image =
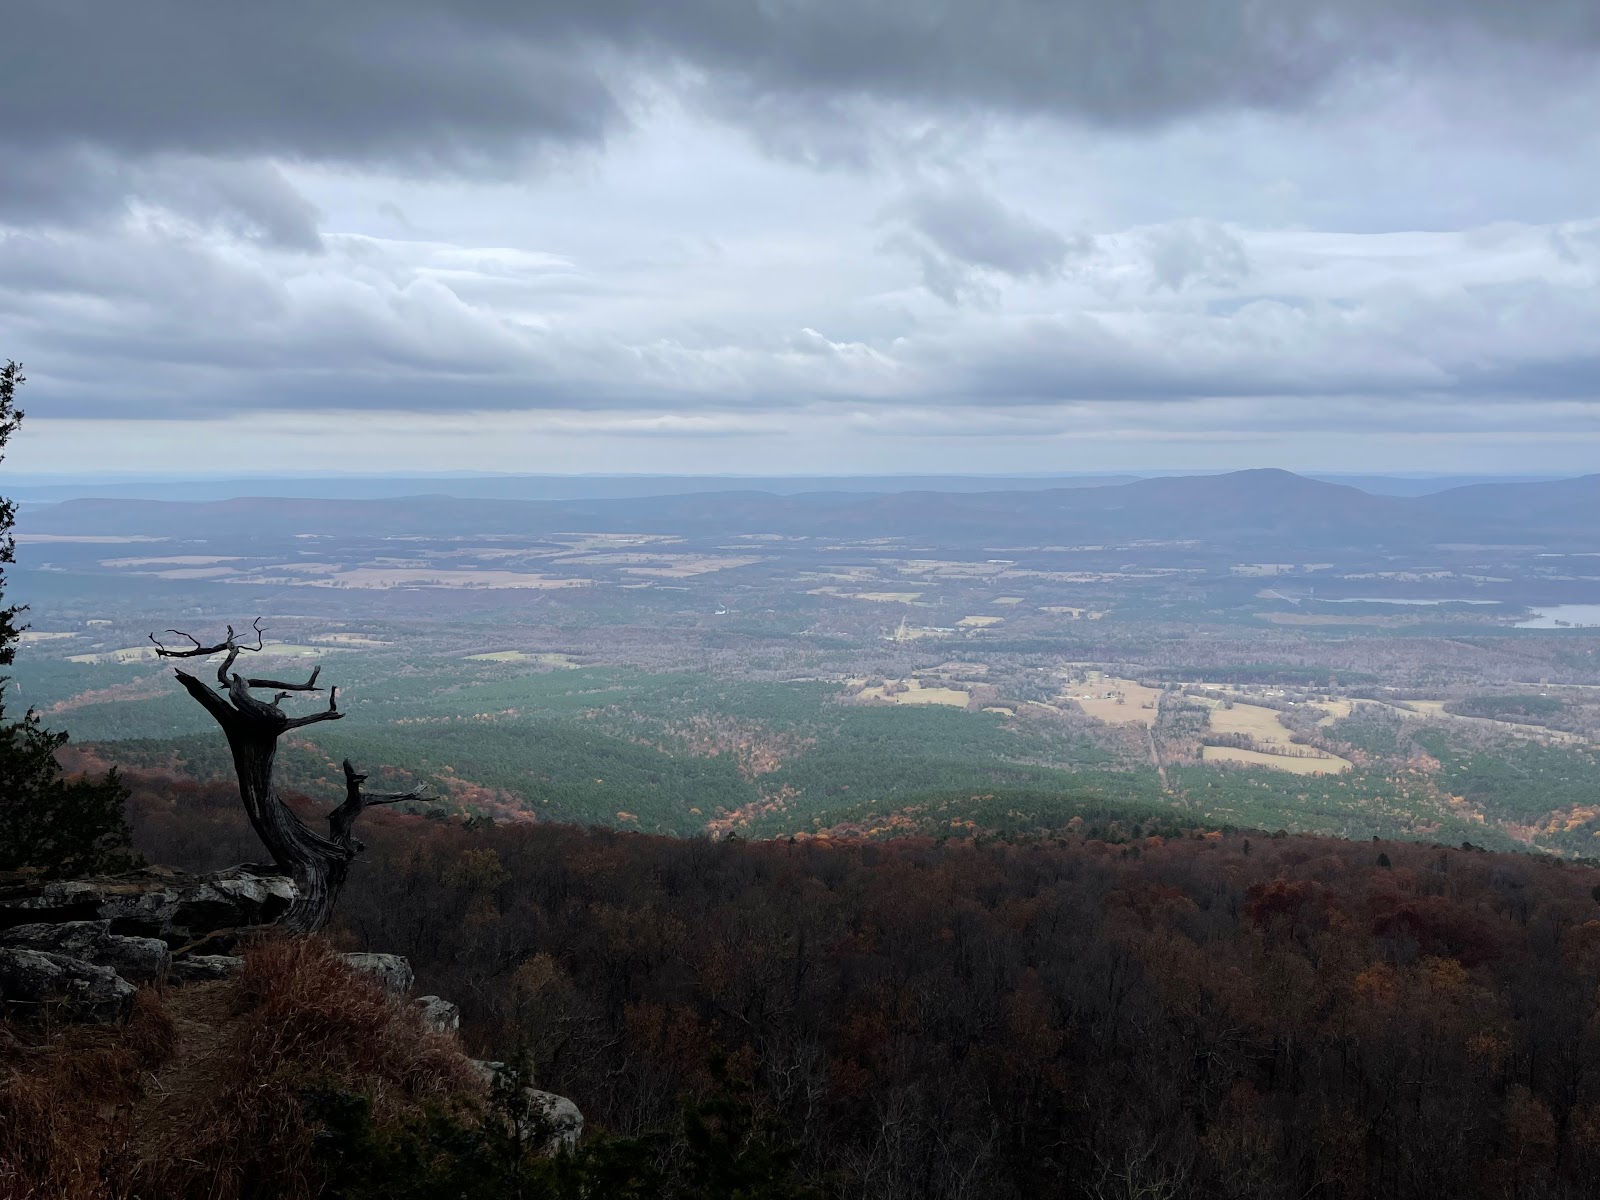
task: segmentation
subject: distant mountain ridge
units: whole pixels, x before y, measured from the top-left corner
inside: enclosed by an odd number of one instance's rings
[[[446,496],[356,499],[242,497],[212,502],[82,499],[25,511],[18,528],[26,534],[192,537],[220,537],[236,533],[405,535],[530,534],[582,531],[688,532],[705,536],[768,533],[846,538],[937,537],[959,541],[1193,540],[1305,547],[1414,547],[1431,543],[1532,543],[1600,540],[1600,475],[1544,482],[1474,485],[1423,497],[1382,496],[1273,468],[1213,475],[1162,477],[1091,487],[975,492],[813,492],[785,495],[756,490],[568,501],[470,499]]]

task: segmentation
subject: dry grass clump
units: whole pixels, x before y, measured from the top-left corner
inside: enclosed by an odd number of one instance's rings
[[[126,1025],[13,1030],[0,1021],[0,1200],[309,1200],[320,1192],[321,1176],[314,1153],[318,1124],[307,1108],[310,1097],[337,1092],[366,1098],[375,1128],[382,1129],[435,1107],[471,1118],[483,1108],[485,1086],[453,1039],[431,1032],[413,1006],[391,1002],[375,981],[351,971],[322,939],[272,939],[245,952],[246,968],[233,980],[170,989],[142,988]]]
[[[419,1114],[428,1104],[469,1111],[480,1106],[485,1086],[453,1040],[427,1029],[414,1007],[392,1003],[375,981],[351,971],[322,939],[272,939],[247,952],[245,969],[227,988],[232,1011],[213,1050],[191,1063],[184,1084],[186,1111],[162,1122],[165,1134],[141,1171],[142,1195],[213,1200],[293,1200],[318,1194],[319,1172],[313,1158],[314,1119],[307,1113],[307,1096],[314,1091],[337,1091],[366,1096],[378,1127]]]
[[[144,988],[137,993],[129,1021],[123,1026],[69,1026],[58,1029],[12,1029],[0,1023],[0,1200],[94,1200],[120,1194],[119,1184],[131,1178],[134,1166],[130,1135],[134,1107],[143,1095],[143,1078],[172,1057],[176,1032],[157,989]]]

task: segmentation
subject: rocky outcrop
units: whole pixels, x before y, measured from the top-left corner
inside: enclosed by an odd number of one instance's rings
[[[206,875],[191,875],[163,868],[148,868],[122,875],[72,880],[37,881],[11,876],[0,882],[0,1009],[8,1016],[30,1017],[47,1014],[59,1020],[110,1021],[126,1016],[137,983],[224,978],[243,962],[214,952],[230,949],[242,934],[271,924],[288,909],[295,896],[291,881],[264,868],[238,867]]]
[[[0,930],[21,925],[105,921],[112,935],[158,939],[177,950],[218,931],[269,925],[286,911],[295,898],[294,886],[287,877],[271,874],[264,868],[239,867],[206,875],[190,875],[163,868],[147,868],[123,876],[0,885]]]
[[[388,995],[396,999],[404,997],[410,990],[414,981],[414,974],[408,960],[399,955],[376,953],[346,953],[339,956],[353,970],[371,977],[381,984]]]
[[[154,982],[164,979],[169,972],[172,956],[168,945],[160,939],[119,935],[110,931],[110,920],[48,924],[38,923],[19,926],[0,932],[0,946],[25,949],[63,955],[98,966],[108,967],[130,983]]]
[[[105,1023],[124,1019],[130,1010],[136,988],[110,967],[97,965],[69,955],[16,947],[0,947],[0,1003],[8,1015],[38,1018],[50,1017],[74,1021]]]
[[[436,1032],[452,1034],[459,1032],[460,1014],[459,1007],[454,1003],[434,995],[415,998],[412,1002],[421,1014],[425,1023]]]
[[[510,1115],[521,1137],[545,1136],[544,1153],[551,1153],[574,1148],[581,1137],[584,1123],[582,1113],[569,1098],[531,1087],[523,1087],[517,1093]],[[499,1061],[471,1060],[489,1086],[503,1085],[507,1079],[507,1065]]]

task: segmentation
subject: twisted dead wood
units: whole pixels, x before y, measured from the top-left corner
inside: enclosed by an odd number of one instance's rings
[[[367,777],[345,759],[346,799],[328,815],[329,833],[326,837],[312,829],[280,800],[273,785],[273,769],[278,739],[288,731],[344,717],[337,707],[337,688],[329,688],[328,708],[291,718],[279,705],[295,693],[318,692],[319,666],[305,683],[246,677],[231,670],[241,653],[259,652],[264,644],[259,618],[250,627],[256,644],[242,643],[231,625],[224,640],[209,646],[178,630],[165,631],[191,643],[187,648],[172,648],[150,635],[160,658],[194,658],[225,654],[216,672],[216,688],[180,668],[174,671],[179,682],[220,725],[232,753],[242,801],[249,820],[279,869],[293,879],[298,897],[279,924],[298,933],[313,933],[326,925],[355,855],[364,848],[351,831],[364,807],[430,798],[422,788],[403,793],[367,794],[361,787]],[[251,689],[270,689],[275,693],[270,703],[251,695]]]

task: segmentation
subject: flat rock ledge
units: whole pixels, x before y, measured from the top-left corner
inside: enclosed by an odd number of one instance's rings
[[[175,951],[220,931],[272,924],[287,910],[296,896],[292,881],[265,868],[243,866],[205,875],[192,875],[163,868],[148,868],[122,875],[72,880],[0,884],[0,932],[17,926],[105,921],[108,933],[122,937],[160,939]]]
[[[0,880],[0,1015],[27,1019],[103,1022],[125,1019],[138,983],[178,983],[223,978],[237,970],[243,961],[223,954],[246,932],[273,924],[296,898],[292,881],[265,868],[243,866],[205,875],[193,875],[157,867],[115,876],[41,882],[11,875]]]
[[[99,966],[65,954],[14,947],[0,947],[0,1001],[7,1013],[35,1019],[54,1019],[90,1023],[111,1023],[127,1018],[136,989],[109,966]]]
[[[138,983],[187,983],[228,978],[243,967],[243,959],[227,953],[242,934],[274,923],[296,898],[292,881],[265,868],[245,866],[198,876],[157,867],[112,877],[42,882],[0,877],[0,1016],[105,1023],[127,1019]],[[583,1133],[584,1117],[570,1098],[526,1086],[519,1091],[510,1116],[523,1136],[543,1136],[546,1154],[574,1148]],[[403,956],[380,953],[346,953],[339,956],[351,969],[375,979],[394,1003],[405,1003],[415,980],[412,966]],[[453,1035],[459,1031],[459,1006],[433,994],[409,1000],[430,1030]],[[500,1083],[507,1067],[501,1062],[471,1060],[490,1087]]]

